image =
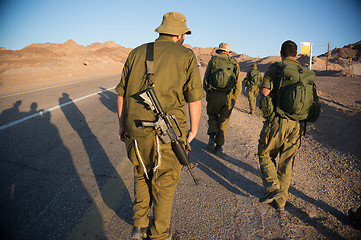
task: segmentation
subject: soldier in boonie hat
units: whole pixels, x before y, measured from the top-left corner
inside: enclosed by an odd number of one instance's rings
[[[220,43],[218,48],[215,50],[217,54],[218,53],[221,51],[224,51],[228,53],[229,53],[231,52],[227,43]]]
[[[186,34],[192,34],[186,24],[186,18],[181,13],[169,12],[164,15],[160,26],[154,31],[159,33],[159,37],[153,42],[140,45],[131,51],[124,65],[120,81],[115,90],[118,94],[119,139],[124,141],[127,151],[127,156],[134,166],[134,183],[133,228],[130,239],[134,240],[153,239],[172,239],[172,233],[170,229],[172,204],[174,196],[181,174],[183,166],[174,153],[171,142],[163,143],[159,136],[159,129],[142,127],[139,123],[145,120],[153,121],[155,115],[154,111],[146,107],[147,103],[140,101],[140,95],[146,88],[152,88],[158,97],[159,103],[168,114],[177,117],[179,124],[178,129],[180,134],[179,141],[183,144],[179,147],[185,147],[193,140],[197,133],[201,111],[201,101],[204,96],[204,92],[202,88],[201,76],[197,64],[197,59],[192,50],[182,45]],[[153,212],[151,222],[148,216],[153,207]],[[192,118],[187,117],[187,107]]]
[[[155,29],[155,32],[161,33],[163,34],[174,35],[176,36],[186,34],[191,34],[191,30],[187,27],[186,23],[186,19],[184,15],[180,13],[176,12],[167,12],[163,17],[162,23],[159,27]]]
[[[208,124],[207,134],[209,135],[209,139],[207,147],[208,150],[214,150],[214,153],[218,154],[222,153],[225,141],[227,129],[232,111],[235,105],[237,99],[242,89],[242,83],[240,77],[240,68],[236,59],[230,55],[230,50],[228,44],[224,43],[220,43],[218,48],[215,49],[217,55],[213,56],[208,63],[206,71],[204,75],[203,86],[206,93]]]

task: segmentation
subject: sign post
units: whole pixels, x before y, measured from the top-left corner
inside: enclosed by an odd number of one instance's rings
[[[310,60],[309,65],[309,69],[312,70],[312,43],[308,42],[301,42],[301,50],[300,54],[303,55],[308,55]]]

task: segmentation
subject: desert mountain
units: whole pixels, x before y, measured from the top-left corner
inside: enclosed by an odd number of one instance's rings
[[[0,86],[3,90],[11,86],[16,82],[23,81],[36,81],[40,82],[53,81],[60,81],[72,78],[80,78],[101,75],[120,74],[123,65],[129,53],[132,49],[123,47],[112,41],[101,43],[97,42],[87,46],[79,45],[74,40],[69,40],[63,44],[51,43],[35,43],[15,51],[0,47]],[[312,68],[317,74],[350,75],[361,75],[360,51],[361,47],[361,41],[354,44],[348,45],[342,48],[337,48],[332,51],[330,60],[327,66],[328,71],[325,71],[327,59],[326,54],[321,55],[317,57],[313,57]],[[236,58],[240,66],[243,77],[251,68],[251,63],[257,63],[260,71],[264,73],[272,63],[282,60],[277,56],[271,56],[264,58],[253,58],[244,54],[239,54],[232,51],[232,56]],[[193,47],[185,45],[195,53],[200,66],[205,67],[212,56],[215,55],[215,48],[207,48]],[[298,59],[303,65],[309,65],[309,58],[301,55]],[[352,59],[351,65],[349,59]]]
[[[0,48],[0,87],[4,89],[8,88],[16,82],[22,81],[31,82],[38,81],[42,82],[53,81],[62,81],[71,78],[80,78],[101,75],[117,74],[121,72],[122,65],[125,61],[131,49],[125,48],[111,41],[103,43],[94,43],[88,46],[84,46],[77,44],[74,40],[70,40],[62,44],[50,43],[38,43],[27,46],[20,50],[13,51]]]

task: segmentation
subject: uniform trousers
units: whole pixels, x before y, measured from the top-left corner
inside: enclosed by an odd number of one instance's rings
[[[289,189],[294,161],[295,155],[301,144],[301,127],[299,122],[282,118],[276,117],[271,121],[266,120],[260,135],[258,148],[258,152],[261,174],[263,184],[267,192],[271,192],[277,189],[279,189],[282,195],[282,198],[275,200],[279,207],[283,207],[288,199],[289,195]],[[278,162],[276,162],[276,158],[279,154]]]
[[[212,134],[216,134],[215,143],[218,145],[224,145],[227,129],[232,111],[236,100],[233,94],[227,94],[223,92],[212,91],[206,93],[207,108],[208,122],[208,129],[207,133],[208,135]]]
[[[153,216],[150,228],[150,239],[166,239],[168,236],[171,217],[171,212],[173,199],[180,177],[182,167],[171,148],[171,144],[164,144],[159,141],[157,142],[155,135],[136,139],[136,144],[134,139],[127,139],[126,142],[128,158],[134,163],[134,185],[135,197],[133,209],[134,214],[133,219],[133,223],[134,227],[148,227],[149,223],[148,213],[153,205]],[[159,153],[161,156],[159,159]]]
[[[248,95],[249,106],[252,114],[255,110],[256,105],[256,101],[258,94],[259,90],[258,86],[251,86],[247,89]]]

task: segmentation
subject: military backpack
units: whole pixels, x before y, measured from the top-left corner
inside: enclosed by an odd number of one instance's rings
[[[271,95],[265,98],[261,99],[261,107],[264,117],[270,117],[273,111],[281,117],[297,121],[315,122],[318,118],[320,114],[320,105],[315,84],[315,73],[307,68],[294,64],[274,63],[271,67],[278,67],[278,77],[274,87],[276,88],[275,95]]]
[[[307,68],[299,65],[279,63],[278,80],[277,92],[275,101],[276,105],[276,111],[280,116],[297,121],[303,121],[303,120],[312,122],[316,121],[320,113],[320,106],[315,85],[315,73]]]
[[[218,56],[214,56],[213,58],[212,56],[212,66],[210,74],[209,87],[208,85],[209,90],[215,90],[217,91],[229,93],[234,88],[236,81],[236,64],[237,64],[236,60],[230,57],[228,59],[219,57]]]
[[[254,86],[252,85],[259,85],[260,83],[260,72],[258,70],[254,69],[251,72],[250,70],[248,81],[250,84],[250,85]]]

